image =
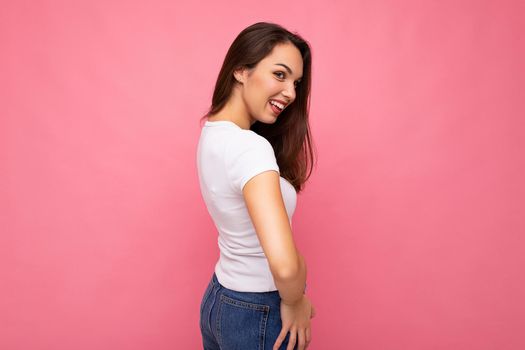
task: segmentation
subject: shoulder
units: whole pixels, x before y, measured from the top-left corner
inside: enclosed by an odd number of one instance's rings
[[[259,143],[266,143],[270,144],[268,140],[264,137],[251,130],[239,130],[233,134],[235,140],[239,142],[243,142],[252,143],[250,142]]]
[[[279,173],[279,167],[277,163],[274,151],[272,146],[268,140],[252,131],[248,130],[242,130],[233,137],[228,143],[226,149],[225,161],[227,174],[234,188],[240,192],[249,179],[262,172],[269,170],[274,170]]]
[[[241,130],[230,134],[229,137],[226,149],[229,154],[234,154],[243,153],[247,151],[256,151],[264,153],[270,153],[274,155],[273,147],[269,141],[264,137],[250,130]]]

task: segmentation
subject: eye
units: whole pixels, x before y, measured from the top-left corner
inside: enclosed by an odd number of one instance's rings
[[[275,75],[277,76],[282,75],[282,78],[279,79],[284,79],[285,75],[285,73],[280,71],[278,72],[276,72]]]
[[[278,79],[284,79],[286,75],[284,72],[280,71],[273,73],[280,78]],[[294,84],[294,88],[297,88],[300,82],[301,81],[295,81]]]

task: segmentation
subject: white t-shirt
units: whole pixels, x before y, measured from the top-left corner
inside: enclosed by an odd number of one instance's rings
[[[279,172],[273,148],[267,139],[250,130],[243,129],[231,121],[206,121],[201,131],[197,149],[197,166],[201,193],[209,213],[218,231],[218,244],[221,256],[215,266],[215,271],[218,280],[224,287],[241,292],[264,292],[277,290],[265,255],[259,241],[244,200],[242,189],[249,179],[265,171],[272,170]],[[297,194],[294,187],[281,176],[280,184],[284,202],[290,223],[296,206]]]

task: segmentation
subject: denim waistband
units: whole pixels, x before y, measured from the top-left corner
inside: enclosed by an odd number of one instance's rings
[[[218,280],[215,272],[214,271],[212,277],[211,281],[214,286],[220,286],[225,289],[229,289],[223,286],[222,286]],[[255,292],[258,293],[274,293],[278,294],[280,292],[276,291],[271,291],[269,292]],[[306,289],[307,285],[305,282],[305,286],[304,293],[306,293]]]
[[[211,283],[216,287],[220,287],[220,289],[223,289],[233,293],[242,293],[246,295],[250,294],[263,295],[274,295],[279,296],[279,294],[278,290],[273,291],[259,292],[242,292],[233,290],[226,287],[221,284],[218,280],[216,273],[214,272],[211,279]]]
[[[215,272],[214,271],[212,278],[212,283],[215,285],[220,285],[219,281],[218,280]]]

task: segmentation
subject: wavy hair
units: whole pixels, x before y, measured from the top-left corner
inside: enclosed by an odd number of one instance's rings
[[[257,121],[251,125],[250,129],[268,140],[273,147],[281,175],[293,185],[297,193],[301,192],[312,171],[314,162],[314,147],[308,120],[310,99],[311,81],[311,51],[308,42],[296,33],[292,33],[278,24],[265,22],[258,22],[244,29],[235,39],[227,52],[216,82],[210,107],[208,111],[201,119],[207,118],[219,112],[228,102],[235,84],[234,71],[244,67],[250,69],[254,67],[271,52],[276,45],[291,43],[300,51],[303,62],[303,76],[296,89],[296,98],[293,103],[283,110],[274,124],[267,124]]]

